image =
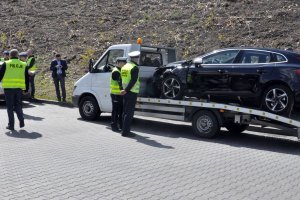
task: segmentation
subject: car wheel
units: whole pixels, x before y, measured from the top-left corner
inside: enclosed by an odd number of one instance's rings
[[[263,108],[267,111],[271,112],[275,114],[283,115],[287,115],[289,116],[293,107],[294,103],[294,98],[291,90],[287,87],[283,85],[274,85],[269,87],[264,91],[264,92],[261,103]]]
[[[218,121],[216,117],[212,112],[208,111],[199,111],[198,113],[194,115],[192,122],[193,131],[196,136],[204,138],[210,138],[214,137],[219,134],[220,126]]]
[[[231,123],[227,123],[224,125],[225,127],[230,133],[235,134],[239,134],[246,130],[249,126],[248,124],[243,124]]]
[[[162,98],[164,98],[178,100],[182,99],[183,95],[183,85],[179,78],[177,76],[171,75],[163,79],[162,84],[162,90],[161,88]]]
[[[91,120],[96,120],[100,115],[101,114],[100,109],[97,102],[95,98],[90,96],[85,96],[87,97],[83,97],[79,104],[79,111],[81,116],[84,120],[88,120],[93,121]]]

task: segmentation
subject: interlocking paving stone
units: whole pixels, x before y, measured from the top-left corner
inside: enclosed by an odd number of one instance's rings
[[[16,125],[17,133],[12,134],[5,129],[7,122],[7,115],[4,105],[0,104],[0,200],[10,199],[113,199],[212,199],[216,200],[229,199],[279,199],[300,199],[298,188],[300,184],[300,145],[295,138],[271,136],[255,132],[255,136],[248,131],[240,136],[234,136],[227,133],[224,128],[219,138],[210,140],[193,137],[191,126],[187,123],[164,120],[151,120],[139,117],[135,119],[132,129],[136,134],[136,138],[124,138],[117,133],[111,132],[109,125],[110,119],[109,114],[105,114],[93,123],[81,120],[77,109],[56,105],[24,102],[24,111],[26,119],[25,128],[20,131]]]

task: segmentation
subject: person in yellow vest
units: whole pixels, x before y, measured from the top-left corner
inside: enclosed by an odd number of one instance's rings
[[[28,69],[26,68],[27,64],[19,60],[18,57],[19,55],[18,50],[14,49],[10,51],[10,60],[4,62],[0,71],[0,81],[2,81],[2,87],[4,90],[5,97],[8,116],[9,122],[6,128],[13,131],[14,129],[14,109],[16,113],[19,120],[19,124],[20,128],[25,127],[22,106],[22,90],[28,91]]]
[[[31,87],[30,94],[31,99],[35,99],[35,76],[37,68],[35,56],[34,57],[33,52],[30,48],[27,52],[27,56],[28,56],[26,63],[30,73],[29,79],[30,89]]]
[[[5,62],[3,61],[9,60],[9,51],[5,51],[3,52],[3,56],[4,57],[0,58],[0,61]]]
[[[118,57],[117,59],[116,57],[116,62],[117,66],[113,68],[110,81],[110,89],[112,104],[111,126],[111,127],[114,132],[119,132],[122,127],[122,122],[123,102],[123,97],[121,94],[121,90],[123,89],[122,85],[121,74],[121,68],[125,65],[127,61],[127,57]]]
[[[132,137],[136,136],[131,132],[131,124],[134,114],[135,106],[137,99],[137,95],[139,92],[140,83],[139,78],[139,70],[138,65],[139,61],[140,51],[133,51],[128,54],[129,58],[130,56],[130,61],[122,67],[121,72],[121,74],[123,90],[121,90],[121,94],[123,95],[123,124],[121,134],[125,137]]]

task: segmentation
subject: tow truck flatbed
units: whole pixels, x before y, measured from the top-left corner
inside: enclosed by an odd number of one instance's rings
[[[298,121],[297,116],[287,117],[275,114],[258,109],[249,108],[236,105],[212,102],[196,100],[194,99],[174,100],[168,99],[150,98],[138,97],[135,114],[139,116],[152,117],[172,120],[181,121],[192,122],[194,134],[200,137],[209,138],[217,136],[221,127],[226,127],[230,132],[239,133],[247,129],[249,125],[259,125],[262,127],[267,127],[265,126],[276,128],[282,130],[282,135],[294,136],[300,139],[300,121]]]

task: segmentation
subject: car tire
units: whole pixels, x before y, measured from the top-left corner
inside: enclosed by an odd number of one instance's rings
[[[268,112],[269,112],[280,115],[290,116],[292,110],[294,105],[294,99],[292,91],[287,87],[283,85],[277,84],[275,85],[269,86],[264,92],[261,101],[262,108]]]
[[[249,126],[248,124],[243,124],[231,123],[227,123],[224,125],[227,130],[232,134],[239,134],[246,130]]]
[[[181,100],[183,98],[184,86],[180,79],[177,76],[173,75],[169,75],[162,80],[161,93],[161,97],[167,99]]]
[[[97,102],[95,98],[91,96],[86,96],[81,99],[79,105],[79,110],[81,117],[85,120],[91,121],[95,120],[100,116],[101,112]]]
[[[218,135],[220,130],[220,125],[218,121],[216,116],[212,112],[204,110],[200,111],[193,116],[192,125],[193,131],[195,136],[196,135],[197,137],[206,138],[212,138]]]

